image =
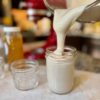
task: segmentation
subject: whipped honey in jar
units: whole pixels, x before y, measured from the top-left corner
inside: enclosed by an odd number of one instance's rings
[[[47,74],[48,84],[51,91],[55,93],[61,94],[69,92],[72,90],[74,84],[73,79],[74,81],[74,67],[76,55],[76,49],[75,49],[71,47],[65,47],[64,50],[64,55],[60,56],[60,57],[53,53],[52,47],[50,48],[48,48],[46,52],[46,56],[47,70]]]
[[[47,75],[48,83],[50,90],[56,93],[61,94],[70,92],[72,90],[74,83],[74,68],[75,62],[76,50],[74,48],[68,47],[64,47],[65,38],[67,34],[68,31],[72,25],[83,12],[85,8],[87,5],[87,4],[91,3],[93,0],[92,1],[90,0],[91,2],[83,3],[83,5],[82,6],[78,5],[76,5],[80,7],[76,7],[75,5],[75,8],[70,5],[71,7],[68,9],[56,9],[54,12],[54,17],[53,26],[56,33],[57,39],[57,48],[53,50],[50,49],[48,49],[46,53],[46,57],[47,71]],[[48,51],[48,50],[49,50],[49,54]]]

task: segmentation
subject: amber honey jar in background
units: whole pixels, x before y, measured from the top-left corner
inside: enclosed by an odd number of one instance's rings
[[[3,30],[3,34],[5,35],[3,35],[5,46],[7,58],[7,62],[10,63],[16,60],[22,59],[24,57],[23,50],[23,41],[22,36],[20,32],[20,28],[18,27],[4,27]]]

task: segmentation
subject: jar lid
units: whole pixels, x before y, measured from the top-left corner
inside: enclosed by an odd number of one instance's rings
[[[5,32],[20,32],[20,28],[18,27],[4,27],[3,30]]]

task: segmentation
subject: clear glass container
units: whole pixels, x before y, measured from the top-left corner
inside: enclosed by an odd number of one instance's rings
[[[3,79],[5,75],[5,67],[4,69],[5,65],[5,53],[4,44],[2,38],[2,26],[0,26],[0,79]]]
[[[23,51],[23,43],[22,36],[20,32],[20,28],[18,27],[4,27],[3,30],[4,34],[3,32],[3,39],[5,46],[7,58],[8,63],[10,63],[16,60],[23,59],[24,56]]]
[[[54,92],[55,93],[62,94],[70,92],[72,90],[74,83],[74,69],[75,63],[76,53],[76,49],[72,47],[66,47],[64,48],[64,52],[62,56],[57,55],[52,52],[56,49],[53,47],[49,48],[48,48],[46,52],[46,59],[47,71],[47,75],[48,83],[50,90]]]
[[[5,61],[5,54],[4,43],[3,43],[1,35],[0,36],[0,57],[4,58]],[[0,32],[0,34],[1,34],[1,33]]]
[[[39,82],[38,81],[38,73],[37,75],[38,67],[38,62],[36,61],[27,60],[23,59],[24,60],[19,60],[12,63],[11,65],[11,69],[13,78],[15,85],[15,86],[17,89],[25,91],[28,90],[35,88],[36,88]]]
[[[0,79],[3,79],[5,76],[4,66],[5,64],[4,59],[1,55],[0,57]]]

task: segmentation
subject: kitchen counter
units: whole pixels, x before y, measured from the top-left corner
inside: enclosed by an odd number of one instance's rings
[[[32,90],[28,91],[21,91],[16,89],[14,85],[12,77],[10,73],[6,74],[6,76],[5,78],[0,80],[0,100],[68,100],[100,100],[100,84],[99,86],[100,80],[100,59],[95,59],[88,55],[83,53],[78,52],[78,54],[76,62],[75,80],[75,81],[73,89],[70,93],[62,95],[55,94],[50,91],[48,85],[46,75],[46,71],[45,60],[39,60],[40,66],[38,71],[39,77],[39,86],[36,88]]]
[[[32,90],[28,91],[22,91],[18,90],[15,88],[11,74],[8,74],[4,79],[0,80],[0,100],[100,100],[100,74],[89,72],[84,71],[80,71],[76,70],[75,73],[75,81],[73,89],[71,92],[63,95],[60,95],[52,93],[49,89],[46,77],[46,66],[40,66],[40,70],[38,72],[40,77],[39,78],[39,82],[40,82],[38,87]]]

